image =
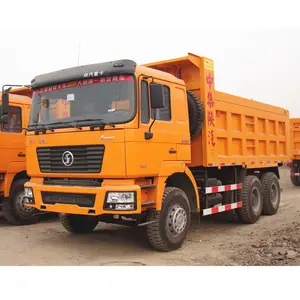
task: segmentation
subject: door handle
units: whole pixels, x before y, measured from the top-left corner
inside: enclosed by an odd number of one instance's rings
[[[174,149],[169,149],[169,154],[176,154],[178,152]]]
[[[26,155],[23,153],[21,152],[17,154],[19,155],[17,156],[21,157],[25,157]]]

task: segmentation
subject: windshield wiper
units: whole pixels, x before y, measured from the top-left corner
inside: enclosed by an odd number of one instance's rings
[[[93,123],[95,124],[90,124],[89,127],[90,125],[90,130],[92,130],[92,131],[97,128],[100,128],[98,129],[103,130],[106,125],[110,126],[114,128],[115,126],[115,124],[108,122],[103,119],[99,119],[95,120],[90,120],[95,122]],[[84,121],[86,121],[85,119]]]
[[[54,131],[55,130],[46,125],[42,124],[33,124],[35,125],[30,125],[34,127],[34,131],[36,135],[37,134],[41,132],[41,133],[45,134],[47,131],[48,130],[52,131],[53,133]]]
[[[85,119],[81,120],[68,121],[64,122],[64,121],[50,123],[48,124],[37,124],[31,125],[34,129],[35,133],[37,134],[40,132],[45,134],[47,130],[54,131],[54,129],[72,127],[77,128],[81,130],[83,126],[89,126],[91,131],[97,128],[101,130],[103,130],[106,125],[108,125],[112,127],[115,127],[115,125],[106,121],[103,119]]]

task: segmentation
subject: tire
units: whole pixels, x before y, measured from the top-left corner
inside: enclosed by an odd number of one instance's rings
[[[277,177],[274,173],[270,172],[263,174],[261,178],[262,189],[263,203],[263,214],[266,215],[275,215],[277,212],[279,208],[281,198],[279,181]]]
[[[290,176],[291,181],[294,186],[300,186],[300,177],[296,176]],[[299,172],[299,168],[297,167],[292,167],[290,173],[297,173]]]
[[[181,247],[186,237],[190,223],[191,217],[191,210],[189,201],[185,193],[181,189],[173,187],[167,187],[164,191],[162,202],[162,210],[156,213],[155,218],[155,222],[148,224],[146,228],[147,232],[147,236],[149,241],[153,248],[159,251],[166,252],[178,249]],[[173,220],[177,214],[177,223],[171,222],[173,217]],[[177,232],[175,230],[177,224]]]
[[[242,201],[242,207],[237,209],[236,210],[237,216],[241,222],[248,224],[252,224],[257,222],[262,214],[263,208],[262,186],[260,181],[257,177],[252,175],[247,175],[244,180],[242,189],[239,193],[239,200]],[[256,200],[253,205],[253,200]]]
[[[205,118],[205,114],[204,107],[201,101],[193,92],[189,91],[187,91],[187,99],[188,105],[189,119],[190,133],[191,139],[194,139],[201,131]]]
[[[80,215],[66,214],[60,214],[59,216],[61,223],[66,230],[72,233],[77,234],[81,234],[90,233],[94,230],[98,223],[98,218],[93,216]]]
[[[24,206],[24,184],[29,180],[23,179],[25,180],[16,180],[11,186],[11,190],[9,198],[4,199],[2,209],[3,215],[8,222],[13,225],[28,225],[32,224],[37,223],[38,219],[35,215],[35,209],[33,208]]]

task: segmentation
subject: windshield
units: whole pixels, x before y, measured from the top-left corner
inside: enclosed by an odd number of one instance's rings
[[[29,129],[38,125],[47,125],[47,127],[59,127],[59,125],[64,125],[74,122],[83,122],[97,121],[111,124],[118,123],[124,123],[129,121],[135,116],[135,95],[134,80],[133,76],[124,75],[113,76],[89,79],[58,84],[57,85],[44,87],[33,91],[32,104],[29,125]]]

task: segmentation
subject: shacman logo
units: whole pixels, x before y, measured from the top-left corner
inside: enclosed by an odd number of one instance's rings
[[[109,136],[101,135],[100,139],[103,140],[111,140],[115,139],[115,136]]]
[[[74,161],[74,157],[72,153],[69,151],[65,151],[62,155],[62,161],[64,165],[68,167],[72,165]]]

